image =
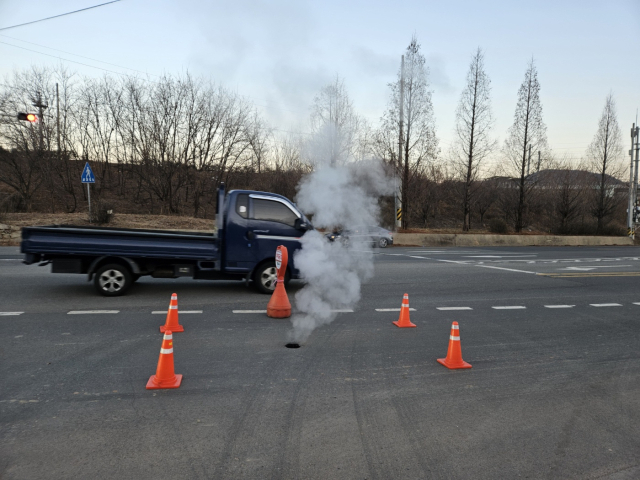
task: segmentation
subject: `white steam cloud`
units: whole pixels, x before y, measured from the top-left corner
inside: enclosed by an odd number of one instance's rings
[[[316,327],[332,322],[337,314],[334,310],[354,308],[360,299],[362,283],[372,278],[374,270],[371,246],[366,238],[352,235],[348,243],[330,242],[320,232],[313,230],[305,233],[301,240],[302,248],[294,253],[294,261],[306,284],[294,297],[297,310],[292,319],[293,329],[290,333],[290,341],[304,342]],[[379,197],[392,193],[391,183],[385,174],[382,162],[372,160],[349,163],[336,166],[316,164],[316,170],[301,180],[297,196],[297,204],[305,213],[313,214],[313,224],[319,228],[352,228],[367,225],[379,225]]]

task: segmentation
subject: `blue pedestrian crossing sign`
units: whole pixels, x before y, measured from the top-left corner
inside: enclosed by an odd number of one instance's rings
[[[88,162],[87,162],[82,173],[81,179],[82,183],[95,183],[95,177],[93,172]]]

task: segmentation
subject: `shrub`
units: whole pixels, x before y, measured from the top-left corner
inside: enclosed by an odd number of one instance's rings
[[[495,218],[490,220],[488,225],[490,233],[500,234],[504,234],[508,233],[508,226],[504,219],[500,218]]]
[[[113,205],[107,202],[98,201],[93,205],[92,205],[90,221],[96,224],[105,224],[109,223],[112,217],[113,213]]]

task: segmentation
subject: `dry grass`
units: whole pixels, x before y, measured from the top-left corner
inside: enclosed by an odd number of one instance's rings
[[[123,228],[170,230],[203,231],[214,232],[214,220],[180,216],[154,215],[126,214],[115,214],[109,223],[101,226]],[[3,223],[16,227],[39,226],[60,224],[86,226],[97,225],[89,223],[87,213],[79,213],[70,214],[62,213],[52,214],[42,213],[8,213],[3,216]],[[19,245],[19,239],[0,240],[0,245]]]
[[[103,226],[120,228],[161,229],[179,229],[203,231],[214,231],[214,220],[180,216],[127,214],[115,214],[109,223]],[[66,214],[62,213],[55,214],[39,213],[7,213],[5,217],[5,224],[23,227],[28,226],[37,226],[59,224],[70,224],[82,226],[95,225],[88,222],[87,213]]]

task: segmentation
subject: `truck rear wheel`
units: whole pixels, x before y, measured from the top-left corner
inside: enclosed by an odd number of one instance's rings
[[[254,285],[260,293],[271,294],[275,289],[277,277],[277,270],[275,266],[275,261],[269,261],[258,266],[254,272],[253,279]],[[285,276],[285,285],[287,285],[290,278],[288,270]]]
[[[132,275],[128,268],[120,264],[107,264],[100,267],[96,272],[94,278],[94,285],[97,291],[102,295],[110,297],[123,295],[133,282]]]

